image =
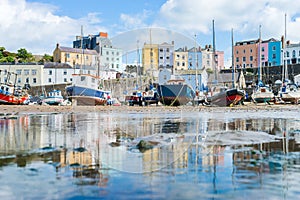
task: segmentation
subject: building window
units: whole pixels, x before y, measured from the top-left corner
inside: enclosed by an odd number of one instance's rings
[[[290,52],[286,51],[286,57],[289,57],[289,53]]]
[[[272,49],[274,51],[276,51],[276,46],[273,46]]]
[[[109,55],[109,51],[106,51],[106,55]]]
[[[239,51],[236,51],[236,54],[239,54]]]
[[[21,82],[21,78],[18,78],[18,81],[17,81],[19,85]]]
[[[66,58],[70,58],[70,54],[68,53],[65,54]]]
[[[64,78],[64,82],[67,82],[67,78]]]
[[[51,78],[48,78],[48,83],[51,83],[52,82]]]
[[[180,55],[178,54],[175,55],[177,56],[175,57],[180,58]]]
[[[119,64],[116,64],[116,68],[118,69],[119,68]]]
[[[106,57],[106,60],[109,61],[109,57]]]
[[[32,69],[34,70],[30,71],[32,72],[32,75],[36,75],[37,74],[37,70]]]
[[[246,57],[243,57],[243,62],[246,62]]]
[[[21,69],[17,69],[16,72],[17,75],[21,75],[22,70]]]
[[[27,77],[26,79],[26,83],[29,83],[29,78]]]
[[[114,68],[114,64],[112,64],[111,67]]]
[[[181,66],[180,65],[179,61],[178,63],[177,61],[177,67]]]
[[[265,55],[262,55],[261,58],[263,60],[265,60]]]
[[[182,66],[184,67],[185,66],[185,62],[182,62]]]
[[[253,61],[253,56],[250,56],[250,61]]]
[[[297,51],[293,50],[292,55],[293,58],[297,57],[296,56],[296,52]]]
[[[37,83],[37,79],[35,78],[33,78],[33,83]]]
[[[263,48],[262,46],[262,52],[266,51],[265,50],[264,46]]]
[[[24,75],[29,75],[29,70],[28,69],[24,69]]]
[[[64,70],[63,74],[66,75],[67,75],[67,70]]]
[[[52,70],[49,70],[49,71],[48,75],[52,75]]]
[[[276,59],[276,54],[272,54],[272,59]]]
[[[246,52],[245,48],[243,51],[244,55]]]

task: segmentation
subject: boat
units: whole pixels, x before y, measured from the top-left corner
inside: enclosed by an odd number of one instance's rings
[[[0,104],[7,104],[18,105],[27,104],[30,96],[28,95],[27,91],[20,86],[17,86],[16,83],[17,78],[17,74],[15,74],[15,83],[13,84],[10,80],[10,75],[15,73],[8,72],[6,81],[5,83],[1,83],[0,88]]]
[[[213,90],[215,91],[215,94],[210,97],[208,97],[208,103],[212,104],[210,105],[223,106],[231,106],[236,105],[244,99],[245,95],[244,91],[239,89],[235,88],[219,87],[218,90],[220,91],[216,91],[217,89]]]
[[[177,75],[171,75],[171,73],[168,69],[164,69],[160,71],[159,76],[159,84],[157,88],[157,91],[159,96],[159,100],[163,105],[172,106],[179,106],[189,104],[187,103],[192,102],[195,96],[195,92],[191,86],[187,84],[183,78]]]
[[[96,76],[88,74],[73,74],[72,77],[72,85],[65,87],[67,95],[71,100],[71,101],[77,105],[106,105],[107,103],[107,99],[105,93],[105,91],[100,89],[99,86],[100,78]]]
[[[146,88],[144,92],[142,94],[142,100],[145,106],[152,104],[154,104],[158,105],[159,99],[159,97],[157,89],[156,89],[151,83],[150,88]]]
[[[216,85],[211,88],[211,96],[207,98],[208,103],[212,105],[225,107],[227,106],[231,106],[239,104],[244,98],[245,94],[244,90],[239,89],[235,87],[235,69],[233,60],[232,61],[232,68],[233,66],[232,73],[233,73],[232,78],[232,88],[229,88],[225,86]],[[214,58],[215,64],[214,62],[215,70],[215,81],[217,84],[217,74],[216,61]],[[213,53],[215,58],[216,58],[215,49],[215,42],[213,42]],[[233,30],[232,32],[232,50],[233,48]],[[214,20],[213,22],[213,33],[214,31]],[[215,39],[213,36],[213,41],[215,41]],[[233,55],[232,58],[233,59]]]
[[[81,63],[80,72],[77,74],[72,74],[72,85],[66,87],[65,89],[67,94],[73,105],[83,105],[90,106],[103,105],[107,105],[108,96],[110,99],[110,91],[107,91],[100,89],[101,82],[100,75],[100,54],[102,53],[99,53],[97,70],[97,75],[88,74],[82,73],[82,65]],[[81,42],[84,42],[82,41],[83,35],[83,29],[81,26]],[[85,49],[82,49],[82,55],[84,50]]]
[[[254,103],[265,103],[269,104],[271,103],[269,102],[274,100],[274,94],[270,87],[269,86],[264,84],[261,78],[261,73],[262,69],[261,62],[261,26],[259,26],[259,47],[258,45],[259,50],[259,54],[258,56],[259,60],[258,77],[258,83],[251,96]]]
[[[280,98],[280,102],[287,103],[287,102],[291,103],[298,104],[300,99],[300,91],[297,85],[289,80],[288,79],[288,73],[287,64],[287,60],[284,60],[284,64],[282,72],[282,78],[283,80],[277,96],[276,95],[276,99]],[[284,51],[285,51],[285,45],[286,34],[283,38],[283,47]],[[283,55],[287,54],[284,52]]]
[[[278,93],[278,97],[285,103],[289,102],[290,103],[298,104],[300,99],[300,91],[297,85],[293,83],[289,82],[284,82]]]
[[[143,102],[142,101],[142,92],[137,90],[138,91],[133,91],[132,94],[128,95],[125,96],[125,101],[127,102],[129,106],[134,106],[136,104],[140,106],[142,106]]]
[[[61,105],[64,101],[64,99],[62,95],[61,90],[53,90],[49,92],[48,92],[47,96],[44,98],[42,102],[49,105]]]
[[[274,100],[274,94],[270,87],[266,85],[264,85],[262,81],[259,81],[258,85],[253,92],[251,96],[254,103],[265,103],[270,104],[268,103]]]

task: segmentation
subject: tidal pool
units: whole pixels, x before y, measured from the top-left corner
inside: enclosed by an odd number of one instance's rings
[[[11,118],[3,116],[0,120],[0,199],[7,199],[297,199],[300,194],[300,158],[299,160],[300,126],[299,113],[295,111],[252,111],[186,112],[181,111],[167,112],[136,112],[127,110],[123,112],[87,112],[52,114],[23,114]],[[137,148],[141,141],[145,142],[147,146],[143,148]]]

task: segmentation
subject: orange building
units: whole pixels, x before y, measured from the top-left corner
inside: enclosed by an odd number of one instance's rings
[[[234,57],[234,66],[237,68],[247,68],[258,67],[258,61],[259,63],[258,56],[258,50],[259,40],[252,40],[248,41],[236,42],[236,43],[233,49]]]

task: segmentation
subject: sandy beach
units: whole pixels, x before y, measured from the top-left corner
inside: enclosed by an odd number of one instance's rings
[[[226,107],[202,106],[182,106],[176,107],[164,106],[160,105],[158,106],[154,105],[148,106],[129,106],[125,105],[119,106],[60,106],[38,105],[0,105],[0,114],[4,115],[11,114],[26,114],[47,113],[60,113],[83,112],[180,112],[199,112],[203,111],[210,112],[232,112],[240,110],[251,111],[260,111],[264,110],[275,111],[291,111],[300,110],[299,105],[285,104],[273,104],[269,105],[261,104],[246,103],[245,105],[239,105],[231,107]]]

